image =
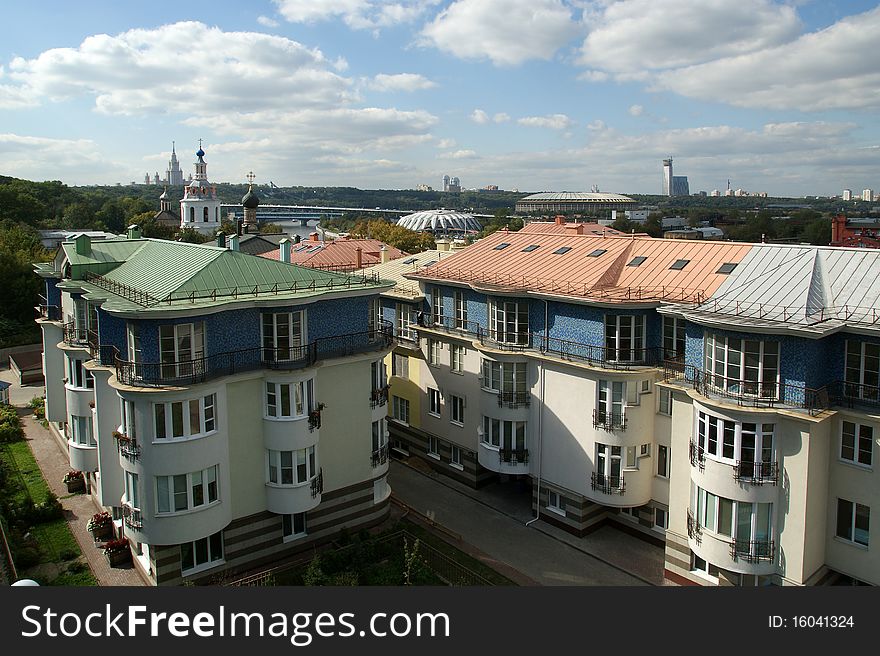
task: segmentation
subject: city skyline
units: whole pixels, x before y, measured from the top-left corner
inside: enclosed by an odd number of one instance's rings
[[[733,13],[726,2],[534,0],[444,0],[352,1],[280,0],[246,3],[217,2],[198,12],[161,0],[143,8],[89,0],[73,8],[61,1],[5,8],[9,23],[19,26],[0,47],[0,174],[36,180],[59,179],[70,184],[142,183],[145,172],[165,171],[173,139],[184,175],[191,174],[199,139],[203,139],[212,182],[243,182],[248,171],[274,184],[376,188],[440,187],[443,174],[452,171],[466,189],[496,184],[502,189],[576,191],[661,194],[663,158],[672,157],[694,192],[733,187],[780,196],[831,195],[880,186],[880,146],[878,74],[868,57],[871,36],[880,25],[880,8],[874,2],[780,2],[744,0]]]

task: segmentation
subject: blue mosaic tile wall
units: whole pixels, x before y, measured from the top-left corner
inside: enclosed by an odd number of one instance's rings
[[[685,331],[685,364],[700,369],[704,368],[704,328],[701,326],[687,321]]]
[[[604,346],[604,310],[601,308],[551,301],[548,308],[550,328],[549,326],[549,334],[551,338],[561,339],[594,346]]]
[[[468,321],[478,324],[487,330],[488,322],[486,296],[472,290],[468,289],[460,291],[464,291],[468,315]]]
[[[57,287],[58,280],[49,278],[50,279],[45,279],[45,294],[47,301],[47,305],[61,307],[61,292]]]
[[[104,345],[113,345],[118,349],[123,359],[127,350],[126,320],[111,314],[100,308],[97,308],[98,324],[99,344]]]
[[[317,339],[347,334],[364,332],[369,329],[369,304],[371,297],[364,296],[321,301],[307,306],[308,338],[310,342]]]

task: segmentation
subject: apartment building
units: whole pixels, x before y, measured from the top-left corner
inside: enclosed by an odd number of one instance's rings
[[[384,360],[392,345],[391,330],[370,313],[378,294],[392,286],[372,276],[346,275],[298,267],[215,246],[143,239],[134,225],[125,238],[92,242],[86,234],[62,244],[53,262],[35,266],[47,287],[39,321],[43,334],[47,419],[66,437],[71,467],[86,473],[90,492],[114,515],[117,533],[129,537],[136,565],[156,585],[211,581],[265,565],[332,538],[343,528],[355,530],[382,521],[389,512],[389,497],[385,408],[373,401],[386,388]]]
[[[711,242],[571,234],[509,233],[503,230],[437,262],[402,275],[419,287],[393,304],[397,335],[409,339],[406,381],[392,374],[390,396],[407,400],[405,415],[396,406],[389,409],[390,438],[395,446],[422,457],[438,471],[475,486],[492,479],[530,481],[533,507],[543,520],[582,535],[608,521],[665,546],[665,576],[673,582],[704,585],[804,585],[841,582],[880,583],[880,538],[877,534],[880,490],[873,463],[880,426],[880,313],[880,255],[861,249]]]

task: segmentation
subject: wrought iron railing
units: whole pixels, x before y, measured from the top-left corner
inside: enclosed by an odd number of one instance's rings
[[[527,391],[523,392],[498,392],[498,406],[512,408],[527,407],[530,405],[531,393]]]
[[[593,424],[594,428],[601,428],[607,431],[621,430],[620,431],[626,430],[626,416],[622,413],[615,413],[596,408],[593,411]]]
[[[311,481],[310,488],[312,498],[315,498],[319,495],[323,493],[323,470],[324,469],[320,468],[317,475],[313,477]]]
[[[773,562],[775,553],[775,546],[773,540],[752,540],[734,539],[730,544],[730,555],[733,560],[740,560],[750,563],[755,563],[765,561]]]
[[[310,432],[321,428],[321,409],[314,409],[309,412],[308,419],[308,425]]]
[[[61,321],[61,308],[55,305],[41,304],[35,308],[39,313],[41,319],[53,321]]]
[[[664,381],[675,382],[692,386],[694,390],[706,397],[716,397],[732,399],[742,406],[767,407],[784,406],[808,410],[812,415],[830,407],[830,397],[827,388],[812,389],[799,384],[775,382],[744,381],[717,375],[679,361],[675,360],[664,362]]]
[[[123,503],[122,508],[123,520],[126,527],[136,530],[141,530],[143,527],[143,518],[140,510],[129,505],[130,504]]]
[[[372,390],[370,396],[370,407],[374,409],[386,405],[388,399],[390,386],[386,385]]]
[[[687,531],[689,539],[693,539],[695,542],[700,543],[702,538],[702,526],[701,526],[691,510],[687,510]]]
[[[499,459],[501,463],[512,465],[524,465],[529,463],[529,453],[528,449],[517,449],[503,448],[503,447],[499,449]]]
[[[623,495],[625,492],[625,482],[623,476],[612,476],[594,472],[591,475],[591,489],[606,494],[618,494]]]
[[[389,448],[388,443],[371,452],[371,466],[375,468],[388,462],[389,454]]]
[[[741,460],[736,462],[733,468],[733,472],[734,480],[738,482],[744,482],[756,485],[761,485],[766,484],[777,485],[779,468],[777,462],[765,462],[743,461]]]
[[[689,458],[691,465],[697,467],[702,471],[705,469],[705,453],[703,447],[696,442],[690,440],[689,445]]]
[[[68,345],[75,345],[79,346],[88,345],[88,330],[84,327],[78,327],[75,321],[64,323],[62,329],[63,342]]]
[[[132,438],[120,433],[114,433],[114,437],[117,442],[118,449],[121,455],[131,460],[136,460],[140,458],[141,452],[141,448],[136,439]]]
[[[876,385],[868,385],[840,380],[831,384],[831,395],[834,403],[846,407],[864,406],[875,407],[880,407],[880,386]]]

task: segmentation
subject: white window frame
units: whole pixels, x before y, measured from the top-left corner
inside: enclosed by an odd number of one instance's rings
[[[450,466],[463,471],[462,456],[462,451],[461,447],[455,444],[451,444],[450,462]]]
[[[773,341],[737,338],[725,336],[712,332],[707,332],[705,340],[705,365],[706,379],[710,386],[720,390],[753,397],[775,399],[780,399],[780,341]],[[745,350],[758,344],[758,353],[757,367],[752,364],[747,364],[749,354],[755,354],[754,350]],[[756,376],[746,375],[753,370]],[[775,359],[775,367],[769,366]]]
[[[564,497],[554,490],[548,488],[548,497],[546,509],[560,515],[564,516],[566,515],[565,502]]]
[[[427,389],[429,402],[428,413],[433,416],[437,417],[441,417],[442,399],[439,389],[429,387]]]
[[[396,353],[392,353],[392,375],[407,380],[409,379],[409,356],[407,355]]]
[[[481,442],[490,447],[500,449],[508,449],[512,451],[525,451],[528,447],[528,421],[520,421],[502,420],[484,415],[480,432]]]
[[[669,513],[667,509],[659,508],[655,506],[653,514],[653,524],[652,528],[656,530],[665,532],[668,528]],[[662,513],[662,520],[658,522],[658,513]]]
[[[605,413],[606,418],[611,418],[605,422],[616,426],[623,425],[625,419],[627,403],[627,383],[624,381],[617,381],[599,380],[597,385],[598,391],[597,408],[601,411]]]
[[[382,418],[371,423],[371,447],[373,454],[388,445],[388,437],[385,424],[385,419]]]
[[[694,429],[695,439],[705,457],[734,466],[738,461],[748,461],[743,458],[743,435],[754,435],[754,451],[752,463],[772,463],[776,461],[775,442],[775,432],[776,424],[735,421],[709,414],[701,410],[695,414],[696,425]],[[755,427],[754,432],[745,428],[753,423]],[[712,437],[713,422],[716,427],[714,441]],[[725,454],[729,444],[731,449],[731,455]],[[765,455],[769,455],[769,460],[764,459]]]
[[[524,362],[499,362],[483,358],[481,369],[481,387],[485,390],[498,393],[528,393],[528,364]]]
[[[657,459],[656,457],[657,466],[655,473],[658,478],[669,479],[669,447],[666,445],[657,445]]]
[[[127,351],[128,361],[137,364],[141,363],[143,359],[140,332],[140,325],[134,322],[129,321],[126,325],[127,347]],[[139,377],[138,367],[135,367],[135,376]]]
[[[661,341],[663,349],[664,359],[683,358],[686,346],[686,323],[683,318],[669,315],[663,315],[662,322],[662,332]]]
[[[525,346],[529,344],[530,337],[529,328],[529,304],[525,301],[513,301],[502,299],[488,299],[487,308],[489,323],[489,335],[492,340],[502,343]]]
[[[131,508],[140,510],[139,477],[137,473],[128,471],[126,469],[124,483],[125,501]]]
[[[432,321],[439,326],[445,326],[445,306],[443,293],[441,288],[437,286],[431,287],[431,301]]]
[[[307,535],[307,517],[305,512],[300,513],[282,514],[282,537],[285,542],[302,538]],[[297,531],[297,519],[300,518],[301,528]]]
[[[847,387],[847,396],[877,401],[880,396],[878,389],[880,385],[880,344],[857,340],[847,339],[845,347],[845,382],[858,387]],[[876,365],[877,370],[868,369],[869,360]],[[853,366],[853,359],[857,359],[857,366]],[[868,353],[869,349],[878,353]]]
[[[667,416],[672,416],[672,391],[668,388],[664,386],[659,386],[658,401],[658,413]]]
[[[314,406],[314,380],[310,378],[301,381],[285,382],[265,381],[263,388],[263,413],[264,419],[282,421],[300,420],[307,417]],[[285,414],[284,402],[285,388],[287,392],[287,414]],[[297,403],[297,393],[301,402]]]
[[[464,359],[467,351],[465,347],[455,344],[450,344],[450,369],[452,373],[463,374],[464,366]]]
[[[702,529],[728,540],[745,539],[752,541],[757,541],[761,539],[772,540],[775,532],[774,522],[775,520],[773,503],[755,503],[735,500],[720,496],[696,486],[692,486],[691,511]],[[748,535],[744,536],[739,535],[741,527],[740,516],[742,510],[746,510],[750,513]],[[729,508],[729,525],[721,525],[722,506]],[[759,526],[762,505],[766,511],[766,525]],[[766,537],[759,539],[759,529],[766,529]]]
[[[429,366],[440,366],[440,351],[442,350],[441,343],[439,340],[429,338],[427,341],[428,359]]]
[[[874,430],[872,425],[846,420],[841,420],[839,447],[839,460],[845,463],[869,470],[873,467]],[[847,458],[844,454],[844,441],[847,436],[847,425],[852,426],[852,443],[848,448],[852,450],[852,457]],[[863,456],[867,452],[867,462],[863,462]],[[867,435],[862,434],[867,431]]]
[[[838,497],[837,510],[837,515],[835,525],[835,537],[840,540],[861,548],[869,549],[870,527],[870,507],[865,504],[861,504],[850,500]],[[842,503],[850,504],[848,528],[849,535],[840,535]],[[867,517],[868,527],[862,532],[857,534],[856,521],[860,508],[867,510]],[[863,535],[863,539],[859,539],[860,535]]]
[[[207,468],[184,474],[154,476],[156,516],[164,516],[182,514],[201,510],[220,503],[220,468],[218,464]],[[185,477],[186,507],[177,509],[177,497],[184,492],[176,489],[176,484],[180,477]],[[202,502],[197,504],[195,490],[196,486],[202,486]],[[167,509],[162,510],[164,504]],[[165,481],[164,485],[159,481]]]
[[[97,446],[94,434],[94,427],[91,414],[85,416],[75,415],[70,415],[70,438],[73,443],[80,446],[93,447]]]
[[[216,394],[212,393],[195,399],[186,399],[152,404],[153,440],[159,443],[201,438],[217,431],[217,419],[216,415],[217,407]],[[174,435],[174,426],[175,406],[180,406],[180,414],[182,431],[180,435]],[[192,432],[194,420],[198,422],[198,432]],[[160,436],[160,427],[164,428],[164,436]],[[197,403],[197,408],[192,405]]]
[[[289,312],[261,312],[261,342],[264,360],[276,361],[299,360],[302,355],[301,347],[307,344],[307,318],[306,309]]]
[[[624,468],[623,455],[623,447],[614,445],[609,445],[596,442],[596,463],[595,470],[596,474],[600,475],[605,479],[612,479],[617,478],[619,483],[623,483],[623,474]]]
[[[407,425],[409,424],[410,410],[410,403],[408,399],[396,395],[392,395],[392,418],[397,421]]]
[[[439,451],[440,447],[439,448],[440,441],[438,437],[429,434],[428,439],[428,443],[426,449],[426,455],[430,457],[434,458],[438,460],[440,459]]]
[[[488,446],[496,448],[500,448],[502,431],[500,419],[495,418],[484,415],[482,426],[480,432],[480,441]]]
[[[186,575],[209,569],[224,563],[222,530],[209,536],[187,543],[191,551],[193,562],[191,567],[185,568],[184,562],[185,558],[184,553],[184,544],[181,545],[181,573]],[[198,543],[205,541],[205,547],[208,557],[206,561],[202,562],[196,562],[196,557],[199,551]]]
[[[93,376],[91,371],[84,367],[84,360],[74,357],[68,356],[68,383],[69,387],[79,390],[93,390],[95,385]]]
[[[416,331],[410,327],[411,322],[410,317],[413,311],[412,307],[407,304],[401,303],[395,303],[395,311],[397,334],[398,337],[411,341],[416,341]]]
[[[453,296],[454,300],[455,327],[459,329],[467,329],[468,325],[467,299],[465,297],[463,291],[455,291]]]
[[[450,422],[459,426],[463,426],[465,421],[465,414],[466,398],[457,395],[451,394],[449,399],[450,409]]]
[[[206,357],[206,333],[204,320],[196,322],[173,324],[164,324],[159,326],[159,345],[161,378],[166,379],[171,379],[190,376],[199,371],[193,371],[194,363]],[[189,349],[182,348],[182,343],[185,339],[189,341]],[[173,339],[173,349],[166,349],[169,339]],[[170,329],[172,336],[162,335]],[[173,355],[173,360],[167,358]]]
[[[636,363],[645,361],[645,332],[645,318],[643,314],[627,315],[618,315],[606,314],[605,319],[605,334],[606,360],[614,362]],[[625,330],[629,332],[628,337],[623,334]]]
[[[302,449],[288,450],[265,450],[265,481],[268,486],[289,488],[303,486],[309,484],[320,471],[320,467],[317,460],[317,450],[314,445]],[[290,454],[290,483],[284,482],[284,471],[289,468],[285,465],[285,454]],[[305,468],[305,473],[301,476],[300,466]],[[276,481],[272,481],[273,471]]]

